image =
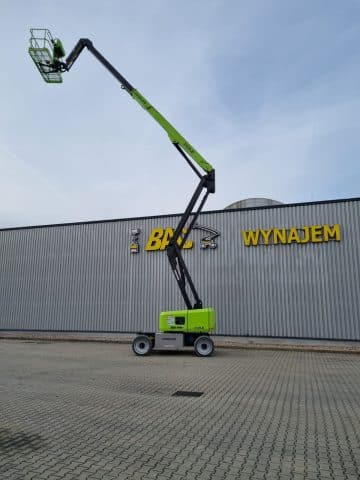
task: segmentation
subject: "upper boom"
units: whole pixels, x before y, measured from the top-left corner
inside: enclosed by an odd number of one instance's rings
[[[152,106],[148,100],[123,77],[106,59],[93,45],[93,43],[88,39],[82,38],[77,43],[69,55],[66,60],[66,69],[69,70],[85,47],[115,76],[125,90],[131,95],[134,100],[152,116],[167,133],[172,143],[181,146],[184,151],[207,173],[211,172],[213,168],[204,158],[165,118],[161,113]]]

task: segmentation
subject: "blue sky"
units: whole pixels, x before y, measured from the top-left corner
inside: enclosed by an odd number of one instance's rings
[[[5,227],[174,213],[183,211],[196,185],[196,177],[175,150],[162,130],[120,87],[107,71],[86,50],[60,85],[49,85],[43,82],[27,54],[29,27],[48,27],[54,35],[61,38],[68,54],[80,37],[88,37],[114,65],[197,149],[216,168],[218,192],[210,197],[205,209],[220,209],[241,198],[264,196],[288,203],[359,196],[360,170],[358,159],[360,144],[359,133],[360,89],[359,44],[360,2],[323,0],[297,2],[281,1],[156,0],[50,1],[0,0],[0,12],[2,73],[0,77],[1,112],[0,117],[0,227]]]

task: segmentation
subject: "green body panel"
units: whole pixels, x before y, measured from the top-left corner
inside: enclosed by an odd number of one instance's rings
[[[160,125],[167,133],[172,143],[180,145],[186,153],[188,153],[191,157],[204,171],[208,173],[212,171],[213,167],[203,158],[201,154],[197,152],[193,146],[169,123],[136,89],[135,89],[128,93],[130,93],[134,100],[136,100]]]
[[[212,308],[203,308],[205,309],[184,310],[166,311],[160,313],[159,326],[159,331],[164,332],[191,333],[211,333],[215,331],[215,310]]]

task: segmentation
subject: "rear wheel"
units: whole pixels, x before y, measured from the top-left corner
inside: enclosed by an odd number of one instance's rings
[[[152,344],[151,340],[148,336],[144,335],[139,335],[133,340],[132,345],[133,352],[137,355],[142,356],[150,354],[152,349]]]
[[[194,347],[196,355],[203,357],[211,356],[214,350],[214,346],[213,342],[210,337],[206,336],[200,336],[202,337],[198,337],[194,343]]]

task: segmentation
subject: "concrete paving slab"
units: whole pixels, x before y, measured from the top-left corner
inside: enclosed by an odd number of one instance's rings
[[[227,349],[219,348],[212,358],[198,358],[191,352],[153,354],[147,357],[135,357],[127,344],[84,342],[39,342],[0,340],[0,478],[18,479],[151,479],[277,479],[337,479],[360,478],[360,364],[358,355],[295,351]],[[201,397],[173,397],[176,390],[204,392]]]

